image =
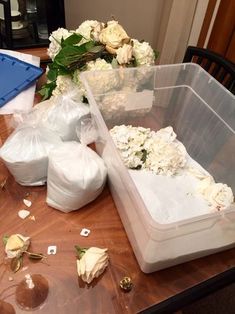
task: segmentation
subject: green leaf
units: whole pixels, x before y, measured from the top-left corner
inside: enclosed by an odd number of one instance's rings
[[[57,64],[61,66],[66,67],[80,56],[87,51],[85,47],[86,46],[80,45],[82,46],[65,46],[56,56],[54,60]]]
[[[99,46],[93,46],[87,50],[90,52],[93,53],[98,53],[104,50],[106,48],[102,45],[97,45]]]
[[[83,36],[79,34],[73,33],[72,35],[65,39],[66,40],[61,41],[61,46],[62,48],[66,46],[70,46],[78,44],[78,43],[82,40]]]
[[[44,85],[42,87],[38,92],[38,94],[39,94],[43,97],[42,100],[42,101],[47,99],[51,97],[53,91],[56,87],[56,82],[54,81],[55,82],[51,82]]]
[[[154,53],[155,60],[158,58],[160,53],[159,52],[159,51],[154,50],[153,49]]]
[[[40,260],[44,258],[48,258],[46,256],[41,253],[34,253],[25,251],[26,254],[27,252],[28,256],[29,259]]]
[[[112,62],[111,63],[113,69],[114,67],[114,69],[119,67],[119,65],[116,59],[117,58],[113,58]]]
[[[11,269],[14,273],[16,272],[22,267],[23,263],[23,257],[21,256],[13,258],[12,257],[10,265]]]
[[[9,238],[9,236],[8,235],[4,235],[2,239],[4,245],[5,247],[7,242]]]
[[[81,247],[77,246],[79,245],[75,245],[75,249],[78,257],[80,260],[84,254],[85,254],[88,249],[89,248]]]
[[[146,161],[147,157],[147,151],[148,150],[144,149],[141,151],[142,153],[141,161],[144,162]]]
[[[47,78],[51,81],[55,81],[58,75],[58,69],[50,69],[47,74]]]

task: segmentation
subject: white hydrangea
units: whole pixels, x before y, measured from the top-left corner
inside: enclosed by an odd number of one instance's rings
[[[104,24],[95,20],[86,20],[88,21],[84,21],[75,31],[77,34],[81,34],[84,38],[82,40],[79,44],[89,41],[94,39],[94,40],[98,41],[100,33],[104,26]]]
[[[111,72],[102,74],[103,73],[96,72],[93,76],[89,76],[89,85],[91,85],[93,89],[93,92],[102,94],[111,90],[111,89],[115,89],[119,82],[119,77],[117,73],[116,74]],[[87,70],[90,71],[97,71],[110,70],[112,69],[112,65],[103,59],[98,58],[94,61],[91,61],[87,63]]]
[[[81,73],[81,71],[79,71],[78,69],[74,71],[72,81],[73,79],[73,81],[78,87],[79,88],[82,95],[82,96],[86,97],[86,90],[82,82],[81,81],[80,77]]]
[[[49,56],[53,61],[55,57],[58,54],[61,49],[61,42],[62,38],[65,39],[72,35],[72,32],[71,32],[66,29],[62,28],[59,28],[55,31],[53,31],[49,38],[50,42],[49,48],[48,48],[47,52]]]
[[[173,176],[181,168],[186,164],[186,150],[182,143],[175,141],[176,135],[173,131],[172,127],[168,127],[157,132],[151,131],[148,129],[140,127],[135,127],[122,125],[120,126],[115,126],[110,132],[115,144],[120,152],[125,165],[129,168],[140,168],[149,170],[154,172],[157,174],[168,175]]]
[[[127,167],[132,169],[137,168],[144,168],[144,164],[146,156],[146,152],[144,149],[144,144],[146,140],[150,137],[151,133],[150,129],[139,127],[135,127],[129,126],[122,125],[116,126],[109,131],[111,135],[115,144],[120,152],[124,163]]]
[[[104,60],[104,59],[99,58],[94,61],[91,61],[87,62],[87,70],[91,71],[100,70],[108,70],[112,69],[112,65]]]
[[[133,44],[133,54],[136,60],[138,66],[145,65],[149,66],[154,64],[155,58],[154,52],[149,43],[148,42],[144,42],[140,43],[138,40],[134,39],[132,40]]]
[[[148,169],[156,173],[156,174],[165,175],[171,176],[176,174],[179,169],[184,167],[186,163],[186,150],[183,144],[179,142],[168,142],[163,138],[158,137],[154,135],[149,141],[146,146],[148,147],[148,157],[145,164],[146,169]]]
[[[53,90],[52,95],[54,96],[58,96],[68,91],[69,90],[76,88],[78,88],[78,86],[73,82],[71,77],[68,75],[63,75],[65,76],[59,75],[56,80],[56,88]]]

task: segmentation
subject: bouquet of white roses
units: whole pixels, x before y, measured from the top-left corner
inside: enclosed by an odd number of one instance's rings
[[[71,88],[75,87],[81,89],[81,97],[84,97],[84,89],[80,80],[80,72],[87,70],[106,70],[121,67],[132,67],[153,65],[157,57],[156,53],[147,42],[141,42],[136,39],[131,39],[123,28],[118,22],[114,20],[104,23],[92,20],[84,21],[76,30],[69,30],[61,28],[53,32],[49,38],[50,42],[48,54],[52,60],[47,69],[47,82],[39,92],[43,96],[43,100],[51,97],[51,95],[57,95],[62,94]]]

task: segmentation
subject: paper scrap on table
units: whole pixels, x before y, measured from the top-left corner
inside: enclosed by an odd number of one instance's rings
[[[23,91],[11,100],[5,105],[1,108],[0,109],[0,114],[4,114],[23,113],[30,111],[33,105],[35,92],[36,84],[34,84],[30,86],[30,87]],[[0,49],[0,53],[3,53],[14,57],[17,58],[22,61],[29,63],[33,65],[38,66],[40,65],[40,58],[36,56],[31,55],[22,53],[15,51]]]

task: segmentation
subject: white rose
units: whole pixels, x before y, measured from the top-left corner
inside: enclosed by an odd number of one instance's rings
[[[209,203],[209,205],[218,210],[227,208],[228,207],[233,203],[234,197],[231,188],[226,185],[227,184],[217,183],[212,183],[208,185],[207,186],[203,191],[203,195],[205,198]]]
[[[83,281],[88,283],[88,284],[95,278],[96,278],[101,275],[104,271],[108,264],[108,259],[107,249],[102,249],[95,247],[90,247],[78,261],[77,259],[77,269],[78,275]]]
[[[125,64],[129,63],[129,62],[132,58],[132,53],[133,49],[131,45],[125,44],[124,43],[123,47],[118,48],[116,52],[117,53],[117,57],[116,58],[119,64]]]
[[[154,52],[150,45],[146,42],[141,43],[137,40],[135,39],[133,39],[133,54],[136,59],[137,64],[138,66],[145,65],[153,65],[155,60],[155,57]]]
[[[75,31],[77,33],[83,36],[85,38],[78,44],[81,44],[90,40],[94,40],[93,39],[98,42],[100,33],[104,26],[104,24],[99,22],[95,20],[86,20],[88,21],[84,21]]]
[[[12,234],[7,240],[7,242],[5,246],[5,251],[7,255],[8,258],[12,258],[19,257],[22,253],[28,249],[30,242],[30,237],[26,237],[21,235],[22,234]]]
[[[122,26],[115,21],[109,21],[107,27],[102,30],[99,36],[99,38],[100,42],[112,48],[117,48],[121,47],[124,43],[129,43],[130,39],[125,31]]]
[[[49,56],[53,61],[55,57],[58,54],[61,49],[61,43],[62,37],[64,40],[73,34],[66,29],[62,28],[59,28],[55,31],[53,31],[49,38],[50,42],[49,48],[48,48],[47,52]]]

